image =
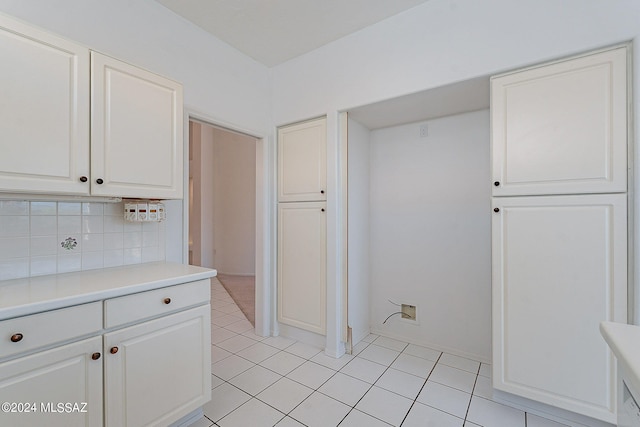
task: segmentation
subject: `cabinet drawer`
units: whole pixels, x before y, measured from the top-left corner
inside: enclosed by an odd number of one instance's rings
[[[111,299],[105,301],[105,328],[110,328],[121,325],[179,310],[201,303],[210,302],[210,279],[198,281],[139,293]]]
[[[0,338],[3,342],[0,346],[0,358],[2,358],[21,353],[56,343],[70,340],[102,330],[102,311],[101,302],[96,302],[30,315],[7,320],[0,322]]]

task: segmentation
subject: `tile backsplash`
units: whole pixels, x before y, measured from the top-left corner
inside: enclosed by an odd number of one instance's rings
[[[14,201],[0,201],[0,280],[26,277],[157,261],[165,259],[165,227],[163,222],[128,222],[124,220],[123,203]]]

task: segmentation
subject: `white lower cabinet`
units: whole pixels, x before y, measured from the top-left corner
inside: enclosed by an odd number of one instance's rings
[[[278,321],[299,328],[323,335],[326,333],[326,225],[325,202],[301,202],[299,203],[279,203],[278,208]]]
[[[604,194],[542,197],[506,197],[493,199],[493,363],[493,385],[496,389],[609,422],[615,422],[616,396],[616,371],[614,357],[599,333],[599,323],[604,320],[627,323],[627,202],[625,194]]]
[[[166,426],[206,403],[210,398],[211,381],[210,370],[210,304],[109,333],[104,335],[105,355],[105,426],[133,427],[138,426]]]
[[[91,357],[94,353],[99,355],[103,340],[99,336],[5,362],[0,364],[0,401],[3,405],[0,414],[0,426],[29,427],[37,426],[62,427],[101,426],[103,421],[103,385],[102,358]]]
[[[57,426],[64,427],[134,427],[151,426],[164,427],[180,419],[209,401],[211,396],[210,309],[210,281],[206,279],[61,309],[0,321],[0,405],[0,426],[23,427]]]

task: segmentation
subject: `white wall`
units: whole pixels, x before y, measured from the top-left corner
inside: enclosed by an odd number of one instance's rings
[[[322,114],[328,111],[345,109],[481,76],[489,75],[635,38],[640,35],[640,3],[636,0],[484,0],[432,0],[274,68],[274,117],[276,125]]]
[[[428,137],[419,137],[419,123],[371,131],[371,184],[370,217],[371,243],[371,331],[397,337],[486,361],[490,361],[491,329],[491,226],[489,156],[489,111],[474,112],[428,121]],[[382,323],[389,315],[400,310],[388,300],[398,304],[404,303],[417,306],[418,325],[404,321],[397,315]]]
[[[338,111],[477,77],[490,75],[640,37],[640,3],[636,0],[531,0],[523,1],[501,0],[431,0],[419,6],[273,68],[273,118],[276,125],[294,122],[311,117],[328,114],[328,202],[327,206],[328,248],[328,319],[339,319],[341,311],[341,245],[339,233],[340,203]],[[634,111],[636,122],[640,122],[640,39],[634,45]],[[328,324],[328,347],[333,347],[341,330],[341,326]],[[639,220],[640,205],[636,197],[635,222]],[[640,150],[635,149],[635,164],[640,164]],[[636,187],[640,189],[640,174],[635,172]],[[640,271],[639,261],[635,259],[636,270]],[[640,242],[637,232],[635,242]]]
[[[370,133],[368,129],[354,120],[348,120],[348,127],[348,238],[348,322],[352,330],[352,340],[355,345],[370,333],[370,290],[371,286],[370,273],[370,215]]]

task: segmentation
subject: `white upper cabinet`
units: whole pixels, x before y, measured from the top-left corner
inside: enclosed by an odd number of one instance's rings
[[[183,135],[182,86],[173,81],[93,51],[91,57],[92,82],[91,98],[92,102],[91,117],[91,194],[101,196],[142,197],[168,199],[182,198],[183,166]]]
[[[326,200],[326,119],[325,117],[278,128],[278,202],[304,201],[321,201]]]
[[[0,52],[2,64],[0,68],[0,191],[89,195],[90,183],[81,181],[81,177],[89,178],[89,50],[85,47],[33,28],[0,15]]]
[[[493,196],[626,192],[627,187],[627,47],[613,49],[499,76],[491,79],[492,161]]]
[[[176,199],[182,198],[183,143],[182,88],[180,84],[136,67],[94,52],[88,48],[0,15],[0,55],[2,59],[0,72],[0,192],[41,194]]]

